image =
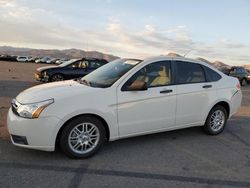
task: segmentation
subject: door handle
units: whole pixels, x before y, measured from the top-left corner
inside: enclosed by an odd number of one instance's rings
[[[168,90],[163,90],[159,92],[164,94],[165,93],[170,93],[174,91],[171,89],[166,89]]]
[[[207,89],[208,88],[212,88],[212,85],[204,85],[203,88]]]

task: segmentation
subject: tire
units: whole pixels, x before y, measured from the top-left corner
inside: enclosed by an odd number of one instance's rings
[[[205,132],[210,135],[217,135],[221,133],[224,129],[226,125],[228,117],[228,116],[227,112],[223,106],[217,105],[210,111],[205,123],[204,128]]]
[[[81,116],[74,119],[68,123],[67,124],[63,130],[60,139],[60,146],[62,151],[68,156],[72,158],[86,158],[90,157],[96,153],[103,145],[105,143],[106,137],[105,139],[106,132],[103,123],[98,119],[92,116]]]
[[[241,86],[246,86],[247,84],[247,79],[245,78],[243,78],[241,82]]]
[[[59,81],[63,81],[64,80],[64,76],[61,74],[55,74],[51,76],[50,81],[52,82]]]

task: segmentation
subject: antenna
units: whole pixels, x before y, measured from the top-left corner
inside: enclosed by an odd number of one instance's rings
[[[85,57],[87,60],[88,47],[88,38],[86,44],[86,50]]]
[[[187,57],[185,56],[187,55],[193,50],[190,50],[186,52],[183,57]]]

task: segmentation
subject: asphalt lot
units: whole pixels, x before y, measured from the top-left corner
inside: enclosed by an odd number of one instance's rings
[[[250,187],[250,85],[242,88],[244,96],[242,106],[239,113],[229,120],[226,129],[221,135],[215,136],[209,136],[203,133],[199,127],[144,136],[107,143],[99,153],[91,158],[83,160],[73,160],[66,157],[59,151],[49,153],[38,151],[19,148],[12,145],[8,138],[5,125],[5,118],[10,100],[14,97],[21,91],[29,87],[38,83],[34,81],[33,75],[34,69],[42,65],[12,63],[0,62],[0,163],[0,187],[116,187],[190,187],[194,188],[199,187]]]

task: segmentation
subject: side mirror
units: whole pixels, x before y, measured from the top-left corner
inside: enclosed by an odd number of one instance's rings
[[[135,80],[129,87],[128,85],[128,90],[131,91],[140,91],[147,90],[147,83],[143,81],[139,80]]]

